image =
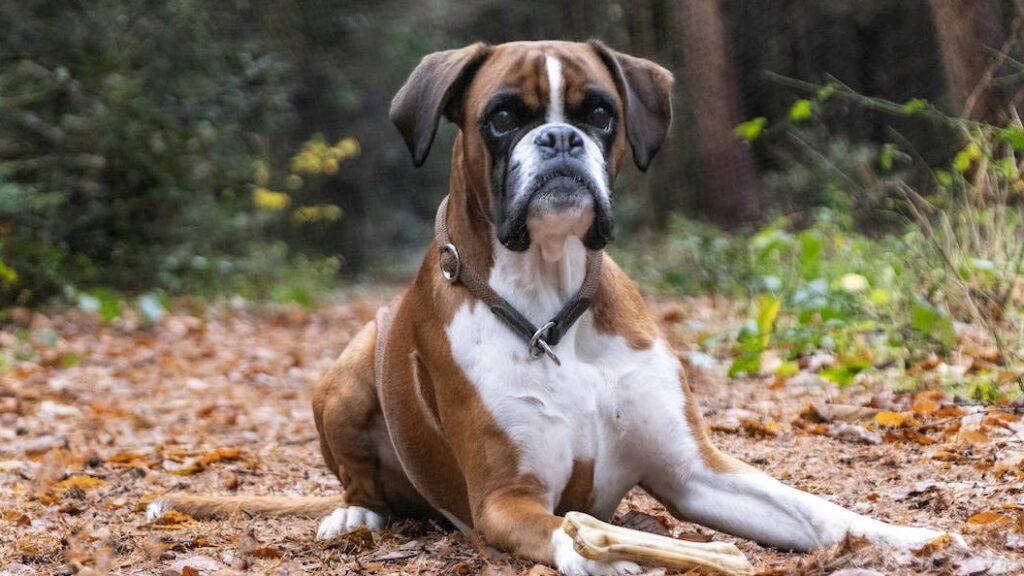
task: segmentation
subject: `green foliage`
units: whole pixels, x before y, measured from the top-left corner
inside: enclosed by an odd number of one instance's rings
[[[304,187],[303,179],[286,179],[285,167],[293,149],[280,139],[293,125],[296,72],[286,62],[252,40],[237,22],[245,8],[231,3],[198,6],[183,0],[151,0],[129,3],[102,1],[69,5],[45,0],[0,7],[0,29],[5,30],[0,52],[0,164],[0,305],[38,302],[51,296],[74,293],[78,303],[112,319],[120,314],[117,294],[136,293],[155,287],[178,293],[200,283],[205,289],[244,287],[247,293],[266,293],[253,285],[268,278],[266,254],[272,253],[277,275],[298,269],[315,277],[289,298],[310,302],[312,284],[323,284],[320,268],[313,272],[307,260],[293,265],[291,256],[266,245],[288,232],[288,213],[267,209],[268,202],[291,198],[267,187],[287,184],[293,192]],[[341,211],[331,204],[300,205],[289,225],[295,227],[336,220]],[[349,138],[324,149],[323,174],[335,174],[338,162],[358,153],[358,143]],[[317,150],[302,150],[297,157],[307,173]],[[138,301],[147,316],[158,314],[154,300]],[[60,42],[39,42],[39,38],[59,33]]]
[[[747,141],[753,141],[760,137],[767,123],[767,119],[763,117],[758,117],[741,123],[734,128],[734,133],[740,138]]]
[[[800,99],[793,103],[788,114],[789,120],[795,123],[810,119],[813,115],[813,105],[810,100]]]

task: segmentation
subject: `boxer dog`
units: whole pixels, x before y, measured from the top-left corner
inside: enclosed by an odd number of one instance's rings
[[[381,531],[390,517],[444,517],[460,530],[475,530],[489,544],[519,557],[554,566],[564,574],[628,574],[639,570],[631,561],[584,558],[561,517],[575,510],[608,520],[628,490],[639,484],[678,518],[781,549],[808,551],[854,536],[885,546],[916,547],[943,535],[931,529],[896,526],[871,519],[776,481],[714,448],[678,359],[660,333],[636,286],[601,249],[613,238],[612,186],[627,154],[644,171],[664,141],[671,121],[672,74],[658,65],[593,42],[519,42],[493,46],[481,44],[426,55],[393,100],[390,115],[419,166],[425,161],[442,116],[456,124],[449,194],[438,215],[437,235],[413,283],[386,311],[360,331],[315,387],[313,406],[323,457],[344,488],[337,498],[227,498],[169,495],[151,505],[151,516],[173,507],[199,517],[235,513],[322,516],[317,537],[329,538],[362,526]]]

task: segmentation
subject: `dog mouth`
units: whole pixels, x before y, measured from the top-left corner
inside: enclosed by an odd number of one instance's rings
[[[555,209],[575,207],[582,203],[587,202],[593,203],[596,199],[597,192],[596,185],[591,179],[586,177],[575,170],[561,168],[553,170],[537,178],[528,193],[527,203],[531,211],[538,202],[547,205],[546,207]]]
[[[602,194],[600,185],[591,177],[572,166],[563,165],[554,167],[535,177],[523,193],[505,222],[499,225],[498,238],[507,248],[516,251],[524,251],[531,245],[531,231],[546,236],[577,235],[589,249],[601,249],[611,240],[613,225],[606,194]],[[564,230],[564,235],[558,232]]]

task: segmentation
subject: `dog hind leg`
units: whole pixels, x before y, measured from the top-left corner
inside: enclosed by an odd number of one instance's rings
[[[338,477],[342,484],[344,505],[339,506],[321,522],[318,532],[319,538],[329,538],[363,525],[377,531],[383,527],[385,517],[390,513],[411,516],[430,516],[430,508],[409,482],[395,456],[384,422],[376,390],[374,368],[374,357],[377,335],[376,322],[370,322],[359,331],[333,365],[320,379],[315,389],[313,403],[315,419],[320,438],[321,451],[327,465]]]

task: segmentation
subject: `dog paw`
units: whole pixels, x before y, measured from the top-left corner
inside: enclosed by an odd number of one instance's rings
[[[330,539],[336,536],[347,533],[364,526],[375,532],[382,530],[384,526],[384,517],[368,509],[357,506],[349,506],[336,508],[333,513],[326,517],[320,522],[317,532],[317,539],[324,540]]]
[[[587,559],[575,551],[572,538],[560,528],[552,534],[552,543],[554,550],[555,564],[560,573],[569,576],[625,576],[638,574],[642,571],[639,565],[626,561],[601,562]]]
[[[924,528],[882,524],[882,526],[866,530],[862,535],[874,544],[889,547],[908,550],[916,550],[928,544],[945,535],[951,536],[954,545],[965,549],[969,546],[960,534]]]
[[[145,517],[147,522],[152,522],[160,518],[166,512],[171,509],[170,503],[163,499],[156,499],[146,506]]]

